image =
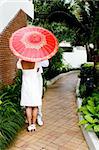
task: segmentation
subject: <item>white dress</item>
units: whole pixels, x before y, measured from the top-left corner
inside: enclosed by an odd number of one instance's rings
[[[39,81],[37,69],[38,67],[38,63],[35,63],[35,65],[34,69],[23,69],[21,64],[21,60],[20,59],[17,63],[17,67],[18,69],[22,69],[22,81],[21,94],[21,98],[20,105],[23,106],[40,106],[42,105],[41,90],[41,86]]]

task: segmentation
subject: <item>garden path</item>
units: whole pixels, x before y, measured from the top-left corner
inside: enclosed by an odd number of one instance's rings
[[[61,78],[55,83],[48,88],[45,94],[43,101],[43,111],[44,121],[45,123],[43,127],[41,127],[37,126],[37,130],[36,132],[28,133],[25,129],[19,133],[18,137],[10,148],[9,150],[88,150],[88,147],[83,136],[80,128],[78,125],[78,120],[77,109],[76,100],[75,89],[77,82],[77,78],[78,74],[77,71],[75,71],[68,74],[68,73]]]

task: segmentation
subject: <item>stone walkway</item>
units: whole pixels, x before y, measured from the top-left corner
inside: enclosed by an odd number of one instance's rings
[[[66,75],[61,78],[54,84],[50,86],[45,94],[43,102],[43,111],[44,121],[45,123],[43,127],[41,127],[37,126],[37,130],[36,132],[28,133],[25,128],[20,134],[19,132],[19,134],[16,140],[13,144],[9,149],[10,150],[88,150],[88,147],[85,141],[81,131],[78,125],[78,119],[76,101],[75,89],[77,82],[77,72],[73,72]]]

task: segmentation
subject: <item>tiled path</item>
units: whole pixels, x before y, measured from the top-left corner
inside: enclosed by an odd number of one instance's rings
[[[19,133],[18,137],[15,142],[10,148],[9,150],[88,150],[88,148],[81,131],[78,125],[78,117],[76,111],[77,110],[75,93],[75,89],[77,81],[77,74],[78,73],[74,72],[64,76],[60,79],[48,89],[45,95],[43,102],[43,113],[45,124],[43,127],[37,127],[37,131],[35,132],[29,133],[25,130],[21,131],[21,133]]]

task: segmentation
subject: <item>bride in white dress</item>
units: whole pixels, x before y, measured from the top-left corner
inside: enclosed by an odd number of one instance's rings
[[[41,90],[41,88],[39,84],[38,73],[38,67],[39,67],[38,63],[32,62],[28,62],[23,60],[19,60],[17,63],[17,68],[22,70],[22,80],[21,95],[21,99],[20,104],[21,106],[25,106],[26,108],[26,112],[27,118],[29,125],[27,129],[28,129],[28,131],[36,130],[36,122],[38,110],[38,107],[42,105]]]

